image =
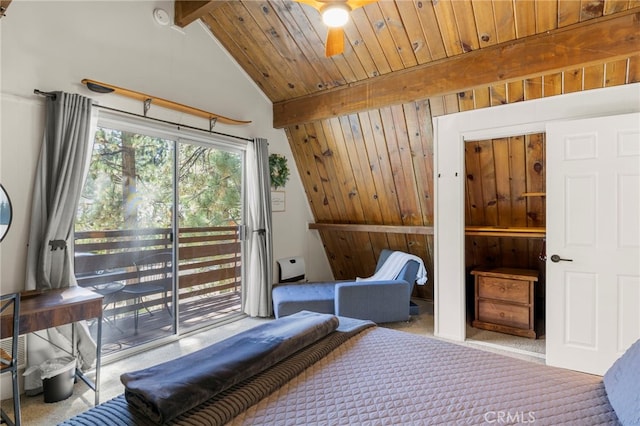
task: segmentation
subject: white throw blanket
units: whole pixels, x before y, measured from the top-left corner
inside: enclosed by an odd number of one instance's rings
[[[356,278],[356,281],[378,281],[395,280],[398,276],[407,262],[411,260],[416,261],[419,265],[416,280],[417,284],[424,285],[427,280],[427,273],[422,259],[414,255],[405,253],[400,251],[394,251],[389,256],[381,267],[373,276],[366,278]]]

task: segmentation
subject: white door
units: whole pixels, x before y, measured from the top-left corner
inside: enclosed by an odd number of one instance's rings
[[[640,113],[554,123],[547,125],[547,234],[546,291],[546,364],[602,375],[625,350],[640,337]]]

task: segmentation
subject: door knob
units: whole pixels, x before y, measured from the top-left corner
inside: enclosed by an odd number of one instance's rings
[[[552,255],[551,258],[550,258],[552,262],[557,263],[561,261],[566,261],[571,262],[574,260],[572,259],[565,259],[560,257],[559,255],[556,254]]]

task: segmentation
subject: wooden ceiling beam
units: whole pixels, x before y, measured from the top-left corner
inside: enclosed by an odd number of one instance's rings
[[[199,18],[221,6],[223,2],[212,0],[195,1],[189,0],[176,0],[174,7],[174,20],[176,25],[183,28]]]
[[[11,0],[0,0],[0,18],[2,18],[5,14],[5,13],[11,2]]]
[[[622,12],[559,29],[462,54],[452,57],[343,86],[306,96],[274,103],[273,107],[274,127],[280,128],[383,107],[460,92],[474,88],[515,81],[565,70],[578,68],[606,61],[612,61],[638,55],[640,43],[640,6]]]

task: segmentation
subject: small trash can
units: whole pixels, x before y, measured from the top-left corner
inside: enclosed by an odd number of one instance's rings
[[[39,366],[43,383],[44,403],[51,403],[67,399],[72,395],[75,379],[75,371],[77,362],[74,357],[61,357],[48,360],[43,363]]]

